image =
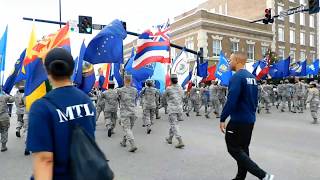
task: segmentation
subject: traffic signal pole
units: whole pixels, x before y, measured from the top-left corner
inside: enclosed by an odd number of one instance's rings
[[[198,52],[187,48],[185,47],[180,46],[172,43],[170,43],[170,47],[176,48],[177,49],[184,50],[189,53],[191,53],[200,57],[200,62],[203,62],[203,49],[202,51],[200,47],[200,50]],[[39,22],[53,24],[57,24],[61,26],[61,25],[65,25],[68,23],[64,22],[61,22],[61,20],[60,18],[60,22],[56,21],[49,20],[37,19],[25,17],[23,17],[23,20]],[[99,30],[103,29],[106,25],[94,24],[92,24],[92,29]],[[134,36],[139,37],[141,34],[125,30],[127,31],[127,34]]]

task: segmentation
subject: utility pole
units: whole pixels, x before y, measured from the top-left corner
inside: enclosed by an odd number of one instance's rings
[[[60,25],[59,23],[61,29],[62,23],[61,25],[62,20],[62,16],[61,7],[61,0],[59,0],[59,19]]]

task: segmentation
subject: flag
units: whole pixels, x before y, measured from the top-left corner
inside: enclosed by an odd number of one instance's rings
[[[121,67],[120,63],[113,63],[113,68],[112,68],[113,70],[112,75],[115,82],[115,86],[116,85],[115,87],[121,87],[124,85],[122,77],[120,73],[120,65]]]
[[[216,79],[215,74],[216,69],[216,65],[214,65],[208,68],[208,76],[205,81],[211,81]]]
[[[289,76],[290,74],[289,68],[290,64],[290,55],[287,59],[281,60],[278,62],[270,66],[269,75],[273,78],[283,78]]]
[[[153,36],[153,40],[158,42],[169,41],[170,41],[170,23],[169,18],[168,20],[165,24],[159,25],[157,26],[157,30],[155,34]]]
[[[152,32],[148,31],[140,35],[138,40],[137,43],[137,50],[132,67],[135,69],[139,69],[145,66],[154,62],[166,63],[170,63],[170,42],[168,41],[159,42],[153,41],[152,36],[153,36]]]
[[[79,90],[80,89],[87,94],[91,91],[95,83],[96,79],[95,80],[95,75],[93,65],[87,62],[84,62],[83,66],[82,75],[83,76],[82,79],[81,85],[79,86]]]
[[[34,30],[32,30],[32,34],[30,39],[29,46],[27,49],[27,54],[22,67],[25,72],[26,81],[25,85],[26,107],[27,111],[29,110],[33,102],[46,94],[47,90],[46,82],[47,78],[47,74],[44,68],[43,61],[47,53],[52,49],[58,47],[62,47],[66,49],[70,50],[69,28],[68,24],[62,28],[55,33],[51,34],[44,38],[40,41],[33,47],[31,46],[35,37]]]
[[[221,50],[220,55],[219,62],[216,69],[215,76],[215,77],[221,81],[220,84],[224,86],[228,86],[229,85],[229,81],[232,75],[232,71],[230,70],[228,61],[226,57],[225,57],[223,52]]]
[[[5,83],[3,87],[3,91],[8,94],[10,94],[11,91],[16,82],[16,80],[18,73],[21,68],[23,61],[25,57],[26,52],[26,48],[21,54],[19,58],[16,62],[14,66],[13,72],[10,74]]]
[[[90,42],[86,50],[84,57],[84,59],[88,62],[92,64],[107,63],[123,63],[123,40],[127,37],[127,33],[123,26],[122,22],[118,20],[115,20],[101,30]]]
[[[154,71],[152,77],[151,75],[151,79],[155,80],[159,82],[159,89],[161,93],[164,92],[166,85],[166,69],[164,64],[159,63],[155,63]]]
[[[253,69],[252,73],[255,77],[256,76],[266,67],[267,67],[268,63],[267,64],[267,60],[265,57],[264,59],[257,61],[252,65]]]
[[[172,73],[177,75],[178,79],[178,82],[181,86],[183,82],[189,75],[189,65],[188,61],[187,54],[184,49],[178,54],[178,55],[173,62],[173,64],[171,70]]]
[[[73,82],[76,86],[77,87],[79,87],[81,85],[82,81],[82,76],[83,64],[84,54],[86,50],[86,47],[84,42],[83,40],[81,47],[79,55],[75,62],[75,66],[72,78]]]
[[[7,39],[8,30],[8,26],[7,26],[4,33],[3,34],[0,40],[0,72],[2,72],[0,79],[1,83],[1,87],[4,83],[4,77],[5,65],[6,55]]]
[[[306,60],[304,60],[302,61],[296,62],[290,65],[289,72],[290,70],[290,76],[306,76],[307,74],[306,70],[307,66],[306,68],[307,65]]]
[[[319,71],[319,59],[317,59],[313,61],[312,64],[308,65],[306,71],[307,71],[307,75],[318,75]]]
[[[144,81],[149,78],[154,74],[154,66],[150,64],[139,69],[135,69],[132,67],[135,55],[134,52],[134,47],[132,50],[131,56],[127,62],[125,66],[125,71],[129,74],[133,76],[131,77],[135,80],[133,82],[135,83],[137,87],[139,87],[141,86],[136,83],[140,82],[139,83]]]
[[[258,65],[254,70],[252,74],[255,75],[257,80],[260,80],[266,78],[269,73],[270,67],[269,63],[269,59],[267,57],[262,60],[258,61]]]
[[[112,69],[111,68],[112,64],[108,63],[105,68],[106,69],[105,76],[105,80],[102,86],[102,89],[108,89],[109,81],[110,81],[111,71]]]
[[[206,78],[208,75],[208,61],[205,61],[207,62],[200,64],[198,61],[197,66],[197,76],[204,78]]]
[[[185,89],[187,84],[189,84],[189,83],[191,80],[193,74],[193,70],[191,70],[190,72],[189,70],[188,76],[182,81],[181,86],[184,90]]]

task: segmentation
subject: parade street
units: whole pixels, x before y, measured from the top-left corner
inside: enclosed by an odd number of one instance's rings
[[[129,153],[126,148],[122,148],[119,143],[122,136],[122,131],[117,123],[116,132],[112,138],[108,138],[107,134],[103,121],[103,114],[97,125],[96,140],[110,161],[110,165],[114,171],[117,180],[230,180],[236,175],[236,163],[227,152],[223,134],[220,132],[218,119],[214,118],[208,119],[204,117],[195,117],[193,113],[181,123],[181,130],[185,145],[184,149],[177,149],[172,145],[166,144],[164,139],[167,135],[169,125],[166,116],[161,108],[162,119],[156,121],[151,134],[147,135],[142,127],[141,112],[139,109],[139,117],[134,128],[134,133],[138,150],[136,153]],[[277,180],[320,180],[320,145],[319,141],[320,135],[320,125],[311,125],[312,118],[308,110],[302,114],[285,113],[281,113],[273,107],[272,114],[259,114],[255,128],[251,145],[251,157],[266,171],[274,174]],[[16,138],[14,133],[16,122],[15,118],[11,118],[11,123],[8,146],[9,150],[4,153],[0,153],[0,164],[1,180],[17,180],[28,179],[31,174],[32,166],[31,157],[25,157],[23,154],[24,150],[23,139]],[[248,173],[247,180],[254,180],[257,179]]]

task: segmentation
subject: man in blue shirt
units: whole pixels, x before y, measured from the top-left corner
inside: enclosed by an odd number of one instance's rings
[[[264,170],[260,169],[256,163],[249,158],[249,147],[253,129],[256,118],[255,114],[256,112],[258,101],[258,89],[256,80],[254,76],[244,68],[246,61],[246,56],[241,53],[236,53],[231,55],[230,60],[230,69],[237,72],[231,77],[228,89],[228,97],[220,118],[220,128],[222,132],[226,134],[225,137],[228,151],[237,162],[238,168],[237,176],[232,180],[244,180],[248,171],[255,176],[263,180],[273,180],[274,176],[266,173]],[[231,118],[227,126],[225,128],[225,121],[230,116]]]
[[[33,175],[36,180],[68,180],[72,179],[70,169],[70,151],[72,124],[79,124],[88,134],[94,137],[95,127],[95,119],[96,111],[89,97],[80,90],[73,86],[70,78],[73,72],[74,62],[70,53],[61,48],[55,48],[48,53],[45,60],[45,66],[48,73],[48,77],[54,89],[43,97],[32,104],[29,114],[29,123],[27,141],[27,149],[33,153]]]

